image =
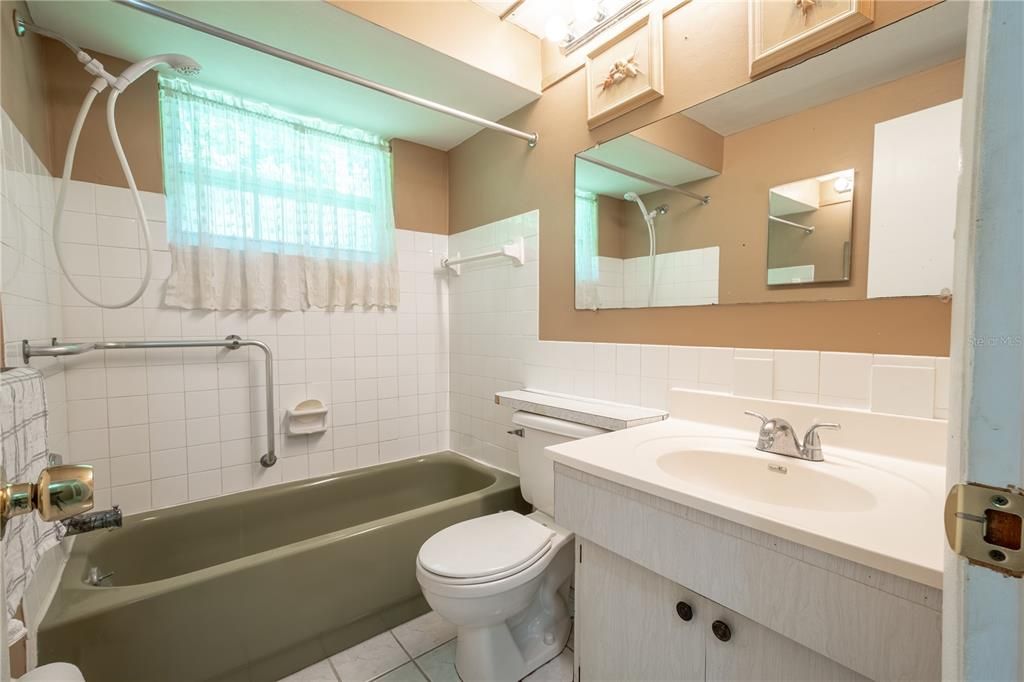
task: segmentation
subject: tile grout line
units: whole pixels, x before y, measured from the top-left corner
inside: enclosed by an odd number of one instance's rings
[[[455,640],[458,637],[452,637],[452,638],[425,651],[416,657],[412,657],[412,660],[415,666],[421,673],[428,682],[433,682],[417,661],[419,659],[445,646]],[[462,682],[461,676],[455,668],[453,663],[453,668],[459,681]],[[402,646],[400,640],[399,641],[400,646]],[[398,639],[396,635],[396,640]]]
[[[394,633],[393,628],[386,631],[398,645],[401,651],[406,655],[407,659],[398,665],[383,672],[371,678],[366,682],[373,682],[395,671],[413,660],[399,639]]]

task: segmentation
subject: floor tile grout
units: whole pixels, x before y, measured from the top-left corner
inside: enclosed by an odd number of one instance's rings
[[[394,633],[393,629],[392,629],[387,631],[387,632],[394,640],[398,645],[402,652],[406,655],[407,659],[396,666],[385,671],[369,680],[368,682],[373,682],[391,673],[405,665],[409,662],[414,660],[402,644],[398,637]]]
[[[428,682],[433,682],[417,661],[423,657],[447,645],[456,639],[456,637],[454,637],[422,653],[418,656],[412,659],[414,664]],[[460,682],[463,681],[456,668],[455,672],[456,676]]]

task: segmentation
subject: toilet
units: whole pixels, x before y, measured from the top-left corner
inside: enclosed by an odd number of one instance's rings
[[[461,522],[437,532],[422,545],[417,558],[416,575],[428,604],[440,615],[457,626],[456,669],[465,682],[520,680],[559,654],[568,640],[571,622],[566,600],[573,567],[573,533],[554,524],[554,467],[545,447],[603,433],[603,429],[526,412],[514,412],[512,421],[523,430],[518,449],[522,496],[536,508],[528,516],[509,510]]]

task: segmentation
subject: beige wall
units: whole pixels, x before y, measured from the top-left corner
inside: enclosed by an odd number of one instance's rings
[[[631,224],[628,219],[629,211],[635,208],[634,203],[603,195],[598,195],[598,255],[613,258],[624,258],[626,229]]]
[[[801,223],[813,225],[814,232],[810,233],[788,226],[766,220],[767,225],[769,250],[766,259],[768,268],[777,268],[814,265],[814,280],[824,282],[842,279],[845,270],[845,244],[851,238],[852,201],[843,201],[822,206],[817,210],[803,214],[797,218],[786,216]],[[807,292],[805,299],[819,299],[846,298],[852,287],[844,287],[835,291],[842,292],[838,297],[830,291],[826,292],[814,285],[802,284],[790,288]],[[762,271],[762,283],[768,274]],[[780,290],[778,286],[772,286],[770,290]]]
[[[396,225],[401,229],[446,234],[448,230],[448,184],[447,153],[403,140],[393,140],[394,201]],[[138,187],[143,191],[163,192],[162,160],[157,75],[151,71],[138,80],[119,97],[117,111],[118,129]],[[55,167],[61,168],[71,128],[91,79],[82,69],[72,53],[58,42],[44,39],[48,104],[53,123],[49,142]],[[100,95],[86,120],[80,140],[72,177],[78,180],[122,187],[127,185],[110,143],[105,120],[106,95]],[[128,66],[127,62],[118,58],[91,51],[111,72],[116,73]],[[7,102],[5,89],[4,107]]]
[[[721,172],[723,168],[724,142],[723,136],[701,124],[684,116],[677,115],[664,118],[634,131],[632,135],[710,169]]]
[[[467,0],[396,0],[380,1],[354,0],[328,0],[330,4],[486,72],[534,92],[541,91],[541,59],[539,39],[511,23],[498,21],[494,14]]]
[[[404,140],[394,139],[391,143],[394,181],[393,185],[395,221],[398,228],[440,234],[448,234],[448,156],[446,152]]]
[[[665,190],[643,195],[648,208],[667,202],[670,212],[656,221],[658,253],[720,245],[720,303],[732,303],[864,299],[866,290],[874,127],[876,123],[953,100],[962,96],[963,60],[958,60],[725,137],[725,163],[720,175],[685,185],[688,190],[713,197],[706,207],[683,195]],[[771,187],[850,168],[856,169],[853,214],[851,280],[845,282],[770,288],[765,282],[768,194]],[[624,258],[648,253],[646,227],[638,210],[627,211],[623,235]],[[826,245],[829,230],[807,236],[790,228],[775,228],[790,233],[789,241],[804,241],[804,253],[831,253],[835,244]],[[827,223],[830,213],[843,213],[835,219],[849,219],[848,207],[817,211],[809,221]],[[839,258],[831,259],[830,280],[839,264]]]
[[[919,298],[838,302],[796,303],[577,312],[574,307],[573,228],[573,191],[574,153],[647,124],[748,82],[746,3],[691,2],[665,17],[666,95],[593,130],[587,129],[584,74],[579,70],[547,90],[541,98],[502,120],[505,124],[540,133],[540,144],[532,150],[518,140],[489,131],[482,132],[450,151],[451,205],[450,230],[457,232],[534,209],[540,209],[540,332],[543,339],[778,348],[944,355],[949,352],[949,305],[933,298]],[[879,7],[875,28],[927,6],[931,2],[892,2]]]
[[[50,119],[47,108],[45,86],[45,43],[53,42],[29,33],[19,39],[14,32],[11,20],[14,10],[28,18],[28,11],[24,1],[1,0],[0,5],[0,36],[0,104],[43,162],[47,164],[51,173],[56,172],[51,164],[52,154],[50,147]]]
[[[156,73],[149,71],[119,96],[117,103],[118,132],[137,185],[141,191],[163,192],[159,111]],[[52,116],[51,144],[54,165],[62,170],[70,132],[92,78],[84,70],[70,50],[54,40],[46,40],[46,72],[49,108]],[[78,145],[72,179],[107,185],[128,187],[111,144],[105,118],[107,95],[105,91],[95,101],[85,122]],[[110,73],[117,74],[130,64],[125,60],[93,51],[89,51]]]

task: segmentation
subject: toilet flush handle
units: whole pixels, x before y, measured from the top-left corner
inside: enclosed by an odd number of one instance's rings
[[[521,438],[525,437],[524,431],[523,427],[507,431],[507,434],[516,436]]]

